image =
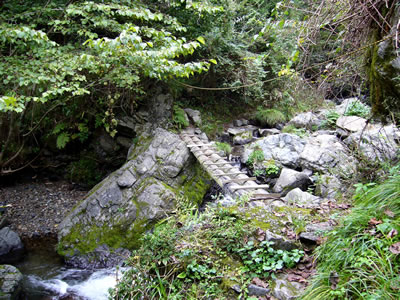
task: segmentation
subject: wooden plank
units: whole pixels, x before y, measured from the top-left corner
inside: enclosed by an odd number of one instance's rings
[[[215,176],[227,176],[238,175],[242,174],[245,175],[248,173],[244,172],[232,172],[232,173],[216,174],[212,174]]]
[[[267,193],[269,194],[261,193],[254,193],[256,194],[252,194],[251,196],[256,198],[259,197],[267,197],[272,198],[279,199],[281,198],[281,194],[277,193]]]
[[[251,181],[255,181],[256,179],[256,177],[247,177],[249,178],[235,179],[231,179],[224,181],[224,184],[231,183],[237,183]]]
[[[239,190],[257,189],[262,189],[269,188],[269,185],[255,185],[253,186],[244,186],[234,187],[230,187],[230,189],[234,191]]]
[[[215,145],[211,143],[207,143],[209,144],[191,144],[187,145],[188,148],[197,147],[201,147]]]

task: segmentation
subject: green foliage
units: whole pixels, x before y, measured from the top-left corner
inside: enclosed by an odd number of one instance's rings
[[[253,151],[249,156],[247,162],[246,160],[246,164],[250,167],[254,167],[255,164],[263,162],[265,158],[264,154],[262,149],[257,147]]]
[[[219,142],[214,143],[219,151],[223,151],[226,156],[230,156],[228,155],[231,154],[232,150],[231,144],[230,146],[228,143]]]
[[[282,249],[277,250],[273,248],[273,242],[264,241],[257,245],[252,241],[249,241],[244,247],[234,250],[241,258],[245,266],[244,270],[253,272],[261,276],[265,276],[266,273],[273,271],[279,270],[285,267],[290,268],[295,266],[297,262],[299,262],[305,253],[301,250],[296,249],[289,251],[280,250]]]
[[[265,172],[267,176],[271,176],[278,175],[280,171],[280,167],[276,165],[276,164],[275,160],[271,159],[264,162]]]
[[[185,128],[189,126],[189,121],[185,112],[179,105],[174,105],[173,110],[173,116],[172,120],[174,125],[179,129]]]
[[[361,117],[366,118],[370,115],[371,109],[366,105],[357,100],[358,101],[352,101],[347,108],[344,114],[346,116],[357,116]]]
[[[340,117],[339,113],[334,110],[329,110],[325,116],[325,121],[324,119],[321,125],[322,128],[330,128],[334,129],[336,126],[336,122],[339,117]]]
[[[342,220],[341,225],[328,235],[328,241],[317,250],[318,259],[318,272],[308,289],[303,299],[398,299],[400,295],[398,284],[400,268],[399,257],[397,253],[400,240],[399,232],[400,228],[400,174],[396,173],[380,184],[357,185],[357,191],[354,196],[355,206],[350,214]],[[334,274],[338,280],[333,279]]]
[[[272,127],[279,123],[282,123],[286,121],[286,118],[284,114],[280,111],[276,109],[266,109],[258,106],[257,111],[255,117],[257,121],[262,125],[260,126],[268,126]]]
[[[254,240],[250,235],[258,229],[235,210],[220,207],[208,208],[200,215],[193,206],[186,206],[187,201],[182,201],[174,215],[156,225],[153,233],[143,236],[143,242],[141,248],[134,252],[128,262],[130,267],[111,294],[112,299],[140,299],[144,297],[151,299],[231,299],[247,296],[246,287],[253,277],[267,278],[275,271],[287,267],[292,267],[299,261],[303,254],[301,250],[286,251],[274,249],[271,242],[244,242],[244,240]],[[242,291],[239,296],[232,289],[232,285],[239,285]]]

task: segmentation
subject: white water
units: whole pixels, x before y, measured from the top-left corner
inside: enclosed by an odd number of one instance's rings
[[[116,269],[98,270],[87,277],[87,271],[71,269],[63,269],[56,277],[49,279],[43,279],[36,275],[27,275],[25,282],[26,290],[30,290],[32,293],[32,299],[44,299],[44,296],[51,296],[51,299],[56,300],[67,295],[73,295],[73,296],[83,300],[108,300],[108,290],[116,285],[117,281],[116,279],[117,273]],[[122,274],[118,274],[119,279]]]

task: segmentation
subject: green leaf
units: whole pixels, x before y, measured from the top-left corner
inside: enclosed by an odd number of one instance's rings
[[[209,63],[210,62],[216,65],[217,63],[218,62],[214,59],[209,59]]]
[[[65,148],[66,144],[70,141],[70,135],[68,133],[64,132],[57,137],[56,145],[57,144],[57,149],[61,149]]]
[[[205,39],[203,37],[199,36],[197,39],[197,41],[198,41],[202,44],[204,45],[205,43]]]
[[[181,272],[181,273],[177,275],[177,278],[183,279],[186,278],[186,273],[185,272]]]

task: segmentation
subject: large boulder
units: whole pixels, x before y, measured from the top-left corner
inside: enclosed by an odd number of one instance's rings
[[[364,155],[366,159],[371,160],[394,160],[397,156],[399,152],[400,136],[400,130],[394,125],[390,125],[384,126],[377,124],[378,125],[369,126],[363,131],[359,131],[352,134],[347,138],[344,141],[347,145],[353,148],[359,148],[358,150]]]
[[[150,133],[144,133],[130,149],[127,161],[121,168],[110,175],[90,191],[85,198],[63,221],[59,227],[58,237],[59,241],[58,252],[68,260],[77,262],[82,261],[75,256],[93,258],[97,255],[86,255],[90,253],[100,252],[104,258],[104,250],[107,246],[111,249],[130,249],[138,246],[138,240],[142,233],[150,228],[156,222],[173,210],[177,201],[183,197],[188,197],[192,202],[200,203],[210,184],[210,180],[191,155],[185,144],[177,135],[159,128]]]
[[[300,163],[303,169],[309,169],[318,172],[324,173],[337,174],[342,177],[346,177],[347,175],[352,174],[356,167],[354,159],[347,148],[335,135],[318,134],[312,136],[307,139],[307,142],[303,150],[300,155]]]
[[[310,208],[318,206],[321,200],[320,198],[311,194],[307,192],[302,191],[300,188],[296,188],[291,191],[283,198],[287,203],[291,204],[295,204],[299,206]]]
[[[10,300],[17,299],[20,289],[20,284],[22,280],[23,276],[19,270],[13,266],[9,265],[0,265],[0,300]]]
[[[24,247],[18,234],[13,231],[8,227],[5,227],[0,230],[0,264],[5,263],[12,263],[18,261],[22,256],[24,251]]]
[[[295,168],[299,167],[300,154],[303,150],[305,145],[305,141],[298,136],[293,134],[282,133],[282,134],[271,135],[261,139],[247,146],[242,156],[242,161],[246,162],[251,154],[255,149],[260,148],[263,152],[266,160],[273,159],[279,162],[283,165],[288,167]]]

